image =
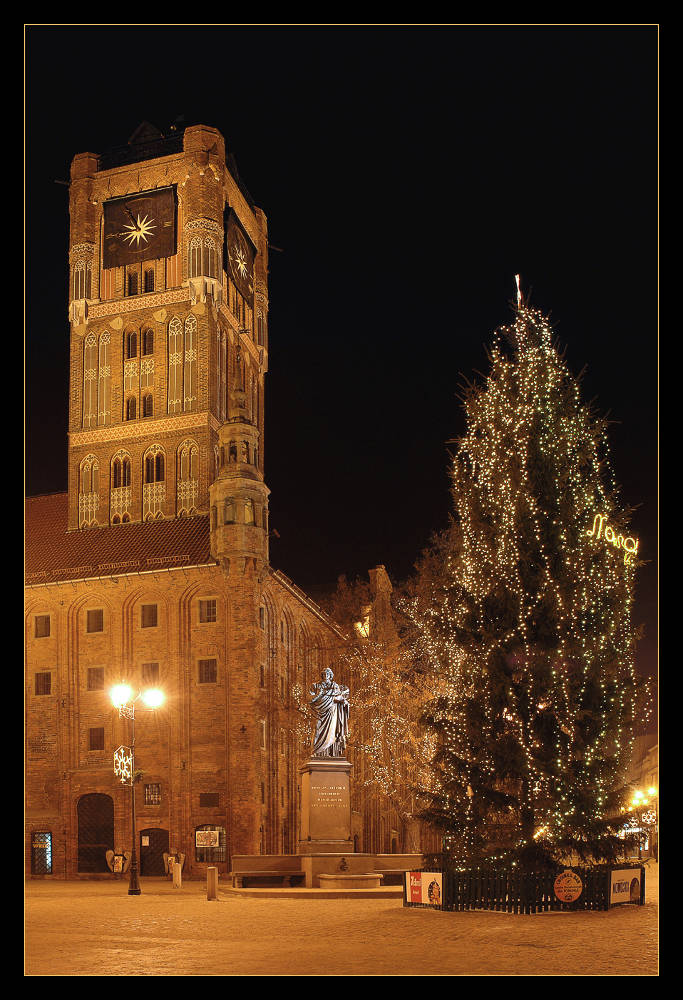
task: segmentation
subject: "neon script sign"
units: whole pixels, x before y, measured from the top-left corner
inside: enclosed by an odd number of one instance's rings
[[[616,534],[612,528],[606,523],[606,517],[597,513],[594,519],[593,525],[591,530],[587,532],[588,536],[593,537],[597,540],[602,537],[607,544],[611,544],[616,548],[621,548],[624,552],[624,564],[632,564],[638,552],[639,540],[633,537],[625,537],[620,534]]]

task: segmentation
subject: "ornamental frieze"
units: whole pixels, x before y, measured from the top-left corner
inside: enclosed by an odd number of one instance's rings
[[[74,244],[70,249],[69,254],[72,265],[85,264],[92,263],[94,256],[94,252],[95,248],[93,243]]]
[[[197,218],[187,222],[184,227],[184,232],[189,232],[199,230],[205,230],[220,234],[223,232],[222,227],[218,223],[211,219],[205,218]]]
[[[184,287],[157,293],[148,293],[143,297],[132,297],[128,299],[118,299],[91,306],[89,312],[91,319],[102,318],[120,313],[127,313],[149,308],[157,308],[166,304],[189,301],[189,293],[187,288]]]
[[[191,428],[201,428],[205,426],[217,433],[221,423],[210,413],[189,413],[155,420],[147,419],[143,422],[128,422],[116,425],[110,425],[89,430],[74,432],[69,435],[71,447],[122,440],[133,440],[157,436],[164,433],[170,433]]]

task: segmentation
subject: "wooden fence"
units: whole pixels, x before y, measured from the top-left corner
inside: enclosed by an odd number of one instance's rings
[[[425,900],[421,902],[411,901],[408,883],[411,873],[406,873],[406,887],[404,893],[404,905],[455,911],[480,909],[529,914],[550,911],[577,910],[608,910],[614,903],[612,896],[612,872],[623,871],[640,871],[635,897],[632,891],[628,899],[620,898],[620,902],[644,903],[645,894],[645,869],[642,865],[630,865],[560,868],[553,872],[527,872],[508,870],[494,872],[475,870],[468,871],[427,869],[421,871],[441,875],[441,901],[439,905]],[[562,876],[569,877],[570,891],[563,891]],[[567,898],[578,893],[574,899]],[[556,883],[559,875],[562,882]]]

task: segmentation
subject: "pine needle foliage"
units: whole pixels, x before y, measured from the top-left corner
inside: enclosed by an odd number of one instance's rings
[[[445,855],[455,864],[512,864],[536,869],[573,856],[587,862],[611,861],[620,855],[618,791],[628,764],[634,726],[643,702],[633,664],[637,634],[631,622],[638,544],[628,531],[630,511],[622,509],[609,458],[606,422],[581,401],[579,380],[572,376],[553,339],[549,321],[541,312],[520,304],[513,325],[496,332],[489,354],[490,371],[484,382],[464,389],[466,431],[457,444],[452,466],[453,522],[422,557],[405,610],[412,622],[414,659],[430,674],[432,695],[423,718],[439,746],[432,761],[435,784],[423,817],[443,830]]]

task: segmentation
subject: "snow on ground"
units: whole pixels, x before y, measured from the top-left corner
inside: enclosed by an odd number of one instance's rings
[[[25,971],[27,976],[495,976],[658,976],[658,866],[651,862],[646,869],[646,902],[643,908],[627,904],[607,912],[580,912],[521,915],[486,912],[455,913],[403,907],[399,899],[306,899],[241,897],[219,891],[219,899],[208,901],[204,883],[186,881],[180,889],[161,879],[142,879],[140,897],[127,896],[127,881],[28,881],[25,890]]]

